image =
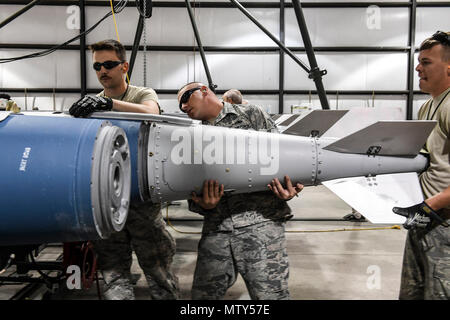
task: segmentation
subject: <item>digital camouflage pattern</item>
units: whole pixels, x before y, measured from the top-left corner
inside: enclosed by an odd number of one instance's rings
[[[400,293],[399,299],[404,300],[446,300],[450,299],[450,249],[448,240],[450,229],[434,222],[430,229],[416,229],[408,231],[404,255]],[[447,215],[447,222],[450,222],[450,215]]]
[[[238,272],[243,277],[251,298],[255,300],[284,300],[289,299],[288,282],[289,270],[284,231],[284,223],[269,221],[242,228],[237,228],[230,232],[219,232],[203,235],[199,242],[197,264],[194,276],[194,284],[192,290],[192,299],[199,300],[222,299],[229,288],[235,283]]]
[[[277,131],[275,124],[268,114],[265,112],[258,106],[250,104],[244,105],[237,105],[224,102],[224,107],[214,121],[211,123],[207,121],[203,121],[204,126],[205,125],[213,124],[211,125],[239,129],[247,129],[259,131]]]
[[[227,289],[236,281],[237,272],[242,276],[252,299],[289,299],[288,282],[289,271],[284,232],[284,222],[292,217],[291,210],[285,201],[278,198],[270,191],[233,195],[225,194],[215,208],[211,210],[205,210],[189,199],[189,209],[204,216],[204,221],[202,235],[198,249],[198,256],[192,290],[192,299],[222,299]],[[276,131],[276,127],[270,116],[255,105],[235,105],[224,102],[224,107],[214,122],[203,121],[203,124],[242,129],[270,131]]]
[[[171,267],[176,247],[175,241],[166,228],[161,213],[161,205],[148,202],[136,202],[131,203],[125,228],[120,232],[114,233],[107,239],[94,242],[94,247],[97,254],[99,267],[102,271],[106,286],[104,294],[106,299],[119,300],[134,299],[133,287],[131,281],[130,269],[132,264],[132,250],[135,251],[139,264],[143,271],[148,283],[152,299],[175,299],[179,298],[178,280]]]

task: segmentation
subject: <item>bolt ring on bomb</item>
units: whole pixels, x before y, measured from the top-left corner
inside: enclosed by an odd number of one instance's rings
[[[130,178],[131,174],[129,150],[127,138],[125,132],[120,128],[107,125],[102,128],[97,138],[93,159],[99,159],[93,162],[92,175],[92,186],[93,209],[97,230],[102,237],[106,237],[113,231],[120,231],[123,227],[127,216],[131,186]]]

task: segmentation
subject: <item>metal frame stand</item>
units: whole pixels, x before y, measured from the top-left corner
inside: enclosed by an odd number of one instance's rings
[[[80,94],[83,98],[87,93],[87,72],[86,63],[87,65],[86,56],[86,35],[83,35],[80,39],[80,73],[81,77],[80,82]],[[85,5],[84,0],[79,0],[80,16],[80,34],[83,34],[86,30],[85,21],[86,17],[85,10]]]
[[[42,0],[33,0],[24,7],[16,12],[12,15],[7,18],[1,22],[0,23],[0,29],[18,17],[33,7],[41,1]]]
[[[311,69],[309,73],[309,78],[312,79],[315,83],[318,95],[321,103],[322,109],[330,109],[325,90],[323,84],[322,80],[322,76],[326,74],[326,70],[320,70],[317,64],[312,44],[309,35],[305,19],[303,13],[300,1],[298,0],[292,0],[293,5],[299,27]]]
[[[131,81],[131,78],[133,69],[135,62],[141,39],[143,31],[144,23],[144,18],[140,14],[133,45],[132,50],[132,51],[129,63],[128,77],[128,81]]]

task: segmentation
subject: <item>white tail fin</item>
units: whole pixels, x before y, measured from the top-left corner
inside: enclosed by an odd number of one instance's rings
[[[392,212],[392,207],[408,207],[423,201],[423,197],[418,178],[417,173],[401,173],[399,174],[378,175],[375,177],[361,177],[337,179],[323,182],[323,184],[353,208],[359,212],[372,223],[391,224],[401,224],[405,222],[405,218]]]
[[[370,150],[377,150],[376,155],[393,156],[416,156],[425,143],[428,136],[436,125],[436,121],[427,121],[423,120],[419,121],[405,120],[401,121],[379,121],[369,126],[328,145],[324,149],[337,152],[364,154],[372,154]]]

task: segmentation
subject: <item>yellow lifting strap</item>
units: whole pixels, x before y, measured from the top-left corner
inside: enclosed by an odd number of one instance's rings
[[[116,18],[115,16],[113,4],[112,0],[110,0],[110,3],[112,14],[115,27],[116,34],[117,40],[118,41],[120,42],[120,39],[118,29]],[[126,76],[127,78],[127,82],[130,83],[129,77],[127,72]]]

